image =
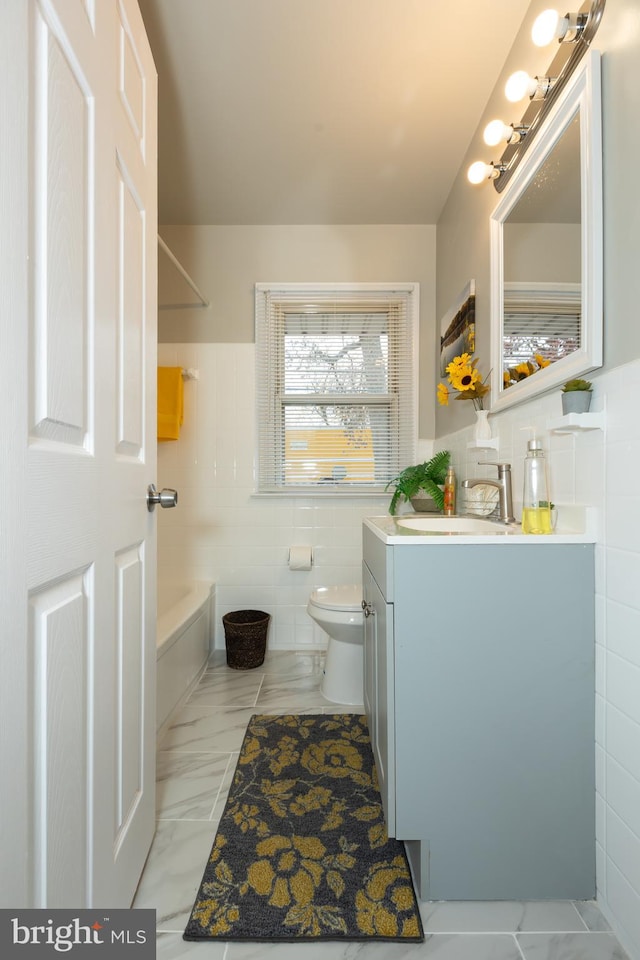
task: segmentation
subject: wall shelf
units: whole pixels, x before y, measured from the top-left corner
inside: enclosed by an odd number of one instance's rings
[[[210,306],[210,302],[201,292],[193,280],[162,238],[158,233],[157,240],[159,248],[163,251],[174,266],[180,275],[195,294],[200,302],[196,303],[172,303],[158,304],[158,310],[165,310],[194,308],[206,308]]]
[[[583,413],[571,413],[548,421],[547,427],[551,432],[560,433],[576,433],[589,430],[604,429],[604,412],[590,412]]]
[[[477,449],[475,450],[487,449],[498,450],[499,444],[499,438],[490,438],[488,439],[475,439],[468,441],[467,446],[468,449]]]

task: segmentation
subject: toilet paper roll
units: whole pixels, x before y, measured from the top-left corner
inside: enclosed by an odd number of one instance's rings
[[[310,546],[291,546],[289,549],[289,561],[288,565],[290,570],[310,570],[312,566],[312,551]]]

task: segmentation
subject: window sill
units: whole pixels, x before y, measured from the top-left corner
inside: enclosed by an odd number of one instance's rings
[[[374,499],[391,498],[391,493],[380,490],[374,491],[369,489],[355,490],[347,490],[335,487],[329,487],[325,489],[318,489],[314,488],[308,489],[301,488],[264,492],[254,492],[250,495],[252,499],[271,499],[294,498],[308,499],[313,498],[324,499],[328,498],[359,499]]]

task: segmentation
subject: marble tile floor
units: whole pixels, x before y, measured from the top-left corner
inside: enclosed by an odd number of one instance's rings
[[[362,708],[332,705],[321,696],[322,653],[268,652],[264,665],[246,672],[228,669],[223,652],[215,652],[201,680],[159,744],[157,763],[157,830],[133,906],[157,910],[157,958],[165,960],[383,960],[628,960],[595,903],[560,901],[528,902],[432,902],[420,904],[426,938],[423,944],[357,943],[274,944],[221,942],[186,943],[182,937],[226,799],[247,723],[253,713],[303,713],[362,712]]]

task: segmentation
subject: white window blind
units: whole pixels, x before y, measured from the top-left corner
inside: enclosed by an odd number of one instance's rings
[[[537,353],[545,359],[553,362],[579,349],[581,344],[581,285],[575,283],[539,285],[535,284],[505,283],[504,294],[503,351],[505,367],[529,360]]]
[[[416,352],[417,284],[392,287],[278,285],[256,284],[256,360],[258,448],[258,492],[337,492],[381,491],[392,477],[415,459],[416,415],[416,381],[414,363]]]

